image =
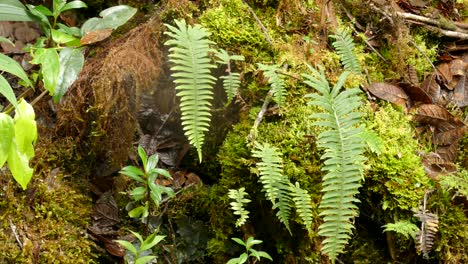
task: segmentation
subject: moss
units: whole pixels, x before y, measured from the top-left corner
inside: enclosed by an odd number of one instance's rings
[[[252,52],[258,52],[255,50],[261,50],[269,46],[268,45],[261,31],[251,17],[246,5],[240,0],[215,0],[210,2],[212,7],[205,11],[200,18],[200,23],[212,33],[210,39],[215,42],[221,47],[243,47],[250,50]]]
[[[370,129],[377,133],[382,140],[382,153],[369,155],[369,169],[366,175],[366,184],[371,191],[381,194],[383,199],[380,203],[384,210],[389,209],[409,210],[412,208],[416,208],[423,197],[425,192],[430,186],[430,180],[425,174],[424,168],[422,167],[420,157],[416,155],[415,151],[419,148],[418,143],[414,138],[414,129],[411,125],[407,116],[396,110],[389,104],[385,104],[382,108],[375,112],[369,107],[368,112],[366,126]]]
[[[68,263],[72,258],[74,263],[93,263],[96,257],[92,251],[94,243],[87,238],[86,229],[90,216],[92,205],[91,199],[79,192],[77,186],[63,181],[63,174],[52,171],[42,180],[38,179],[41,175],[35,175],[35,181],[31,183],[26,193],[19,192],[17,186],[6,173],[0,173],[0,177],[3,188],[2,194],[3,198],[0,204],[0,241],[2,241],[0,251],[0,263],[32,263],[36,261],[40,263]],[[22,249],[20,249],[17,239],[22,243]]]

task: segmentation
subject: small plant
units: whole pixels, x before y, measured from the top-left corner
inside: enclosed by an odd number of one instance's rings
[[[239,217],[236,222],[236,227],[239,227],[243,225],[249,217],[248,214],[250,213],[243,207],[252,200],[245,198],[248,194],[245,192],[245,188],[243,187],[237,190],[233,189],[230,189],[228,194],[229,198],[233,199],[234,201],[230,203],[231,207],[231,208],[234,212],[235,215],[239,215]]]
[[[157,168],[158,162],[158,155],[153,155],[148,158],[144,149],[140,145],[138,148],[138,152],[143,164],[143,170],[140,169],[134,166],[126,166],[119,172],[138,182],[140,186],[136,187],[130,191],[130,195],[135,202],[139,202],[144,204],[129,211],[129,216],[133,218],[145,218],[149,215],[151,204],[153,204],[158,209],[164,194],[170,196],[174,196],[175,194],[172,188],[167,187],[157,184],[156,181],[159,175],[172,179],[172,178],[168,171],[161,168]]]
[[[114,240],[118,243],[124,247],[128,251],[133,255],[130,256],[126,255],[125,260],[126,263],[143,264],[148,263],[157,257],[149,254],[152,254],[151,249],[163,240],[166,237],[162,235],[157,235],[157,231],[147,237],[144,241],[143,238],[140,234],[136,232],[130,231],[139,241],[140,246],[132,244],[128,241],[124,240]]]
[[[273,261],[272,257],[267,253],[263,251],[258,251],[252,248],[253,246],[257,244],[261,244],[263,242],[260,240],[256,240],[252,237],[249,237],[245,242],[238,238],[232,238],[235,242],[245,247],[245,252],[241,254],[238,258],[233,258],[228,261],[227,264],[239,264],[246,263],[249,259],[251,257],[255,257],[258,262],[261,258],[265,258],[270,260]]]
[[[386,232],[393,231],[404,236],[406,239],[411,238],[409,237],[415,238],[417,233],[420,231],[418,227],[414,224],[408,221],[408,220],[404,220],[402,221],[398,221],[394,223],[390,223],[383,226],[385,228],[384,231]]]

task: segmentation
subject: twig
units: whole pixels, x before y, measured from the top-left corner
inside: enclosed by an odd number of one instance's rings
[[[425,23],[428,24],[434,25],[448,30],[460,33],[466,33],[464,29],[468,28],[468,24],[462,23],[442,23],[441,21],[426,17],[404,12],[396,12],[397,15],[403,18],[408,20],[412,20]]]
[[[18,244],[19,244],[20,249],[22,250],[23,248],[22,242],[21,242],[17,233],[16,232],[16,227],[12,222],[10,218],[9,220],[10,228],[12,231]]]
[[[273,90],[271,89],[270,89],[265,99],[261,109],[258,114],[253,126],[247,138],[247,139],[249,142],[253,142],[255,139],[258,127],[260,124],[267,110],[268,106],[272,99],[273,94]]]
[[[48,92],[47,90],[44,90],[39,96],[34,99],[31,103],[32,106],[36,104],[41,98],[45,96]]]
[[[258,17],[256,15],[252,8],[251,8],[245,0],[243,0],[243,2],[247,7],[249,11],[258,24],[260,26],[263,33],[267,42],[272,46],[273,46],[272,40],[271,39],[266,28],[265,27]]]
[[[422,54],[432,67],[434,70],[435,71],[439,72],[439,74],[441,74],[440,72],[434,65],[430,59],[418,46],[414,41],[410,40],[410,43]]]

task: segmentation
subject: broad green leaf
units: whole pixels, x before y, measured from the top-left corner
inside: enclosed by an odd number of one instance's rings
[[[142,236],[137,232],[136,232],[129,230],[140,242],[141,243],[145,242],[144,241]]]
[[[53,16],[53,15],[49,8],[46,7],[42,5],[38,5],[37,7],[36,5],[34,9],[38,11],[44,15],[45,16]]]
[[[13,42],[12,42],[8,39],[4,37],[0,36],[0,42],[4,42],[12,45],[15,46]]]
[[[148,173],[152,170],[156,168],[159,158],[157,154],[153,155],[151,155],[148,159],[146,167],[146,172]]]
[[[135,180],[144,184],[146,184],[146,182],[141,176],[145,175],[144,174],[139,168],[132,166],[127,166],[123,168],[119,173],[123,174]]]
[[[38,6],[30,5],[25,5],[28,7],[29,11],[32,15],[36,21],[40,22],[43,27],[44,30],[46,35],[49,36],[49,31],[45,29],[49,29],[52,28],[52,27],[47,17],[43,12],[47,12],[48,11],[44,11],[44,9]]]
[[[157,233],[155,232],[146,238],[144,242],[142,244],[140,250],[143,251],[150,249],[156,245],[163,240],[166,236],[162,235],[157,235]]]
[[[138,201],[145,197],[146,189],[145,187],[135,187],[130,193],[130,194],[135,201]]]
[[[30,63],[37,64],[41,64],[41,70],[43,78],[45,88],[48,90],[51,95],[54,95],[60,72],[60,66],[59,57],[56,50],[50,48],[46,49],[42,48],[41,49],[37,49],[34,53],[33,59]]]
[[[239,262],[238,263],[240,264],[245,263],[248,259],[248,255],[246,253],[242,253],[244,254],[241,254],[239,258]]]
[[[66,4],[66,0],[53,0],[53,14],[54,18],[57,18],[61,12],[61,10]]]
[[[0,76],[0,94],[7,98],[7,99],[10,103],[16,107],[17,107],[17,102],[16,97],[13,91],[13,90],[7,80],[1,75]]]
[[[59,57],[60,67],[60,71],[56,88],[53,97],[54,102],[57,103],[60,99],[74,82],[78,77],[81,71],[84,64],[84,57],[81,50],[73,48],[65,48],[60,51]]]
[[[244,243],[245,242],[238,238],[232,238],[232,240],[233,240],[237,243],[243,246],[247,245]]]
[[[23,69],[20,65],[20,64],[11,58],[1,53],[0,54],[0,71],[4,71],[14,75],[18,77],[24,81],[27,85],[28,86],[32,86],[31,82]]]
[[[239,258],[233,258],[229,260],[226,264],[238,264],[239,262]]]
[[[110,28],[115,29],[124,24],[131,18],[134,16],[138,9],[129,6],[123,5],[118,5],[120,6],[116,6],[103,10],[100,14],[101,18],[92,18],[88,20],[83,24],[81,30],[83,36],[85,33],[102,29]]]
[[[143,163],[144,170],[147,171],[147,159],[148,161],[147,155],[144,149],[140,146],[138,146],[138,153]]]
[[[68,3],[60,10],[61,13],[71,9],[87,8],[87,6],[84,2],[76,0]]]
[[[56,24],[60,31],[61,31],[69,35],[75,36],[76,37],[80,37],[81,39],[81,32],[79,28],[77,27],[68,27],[67,25],[60,23],[58,23]]]
[[[129,211],[128,215],[132,218],[138,218],[143,215],[145,211],[145,207],[144,206],[140,206],[136,208],[135,208],[130,211]]]
[[[253,255],[257,257],[257,259],[264,258],[268,259],[272,261],[273,261],[272,257],[267,253],[263,251],[255,251],[255,255]]]
[[[25,7],[20,1],[16,0],[0,0],[0,21],[33,21],[33,20],[32,16],[28,13]]]
[[[152,260],[156,258],[155,256],[145,256],[138,258],[135,262],[135,264],[144,264],[148,263]]]
[[[51,31],[52,35],[52,39],[53,39],[55,43],[62,44],[63,44],[78,40],[74,37],[73,36],[58,30],[52,29]]]
[[[13,142],[15,130],[14,132],[14,122],[12,118],[8,115],[3,113],[0,113],[0,168],[3,167],[3,166],[7,159],[12,145],[14,141]]]
[[[34,158],[34,149],[33,145],[37,138],[37,128],[35,119],[35,115],[33,107],[24,100],[21,100],[16,109],[14,120],[15,122],[15,137],[17,145],[18,151],[25,154],[28,159]]]
[[[129,242],[125,240],[113,240],[123,246],[125,249],[129,251],[135,255],[137,254],[137,249]]]
[[[13,177],[21,186],[25,190],[32,177],[33,169],[29,167],[29,160],[26,154],[19,151],[15,143],[13,143],[10,148],[10,152],[9,152],[7,160],[8,166],[11,172]]]

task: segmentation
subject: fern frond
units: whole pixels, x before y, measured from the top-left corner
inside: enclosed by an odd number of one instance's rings
[[[332,44],[336,50],[341,59],[344,69],[357,74],[361,74],[361,69],[356,55],[354,51],[354,43],[351,35],[348,30],[344,29],[338,29],[336,34],[330,36],[336,40]]]
[[[209,33],[203,29],[200,25],[188,26],[184,20],[175,20],[177,27],[165,24],[169,31],[164,33],[171,38],[164,44],[170,46],[169,53],[170,61],[175,64],[171,68],[172,72],[172,76],[175,80],[177,95],[181,98],[180,107],[182,115],[182,125],[186,136],[191,144],[196,147],[201,163],[202,157],[202,146],[204,142],[205,135],[204,134],[208,129],[211,118],[210,108],[213,97],[213,86],[216,80],[211,74],[211,68],[215,67],[212,63],[208,55],[211,50],[209,45],[214,43],[208,39]]]
[[[259,63],[258,64],[259,70],[262,70],[265,76],[266,77],[267,77],[273,93],[273,97],[279,107],[281,107],[287,94],[286,92],[284,80],[283,76],[277,73],[280,70],[277,65],[266,65]]]
[[[402,235],[407,238],[411,238],[409,237],[415,238],[416,234],[420,231],[418,227],[414,224],[408,221],[409,220],[404,220],[402,221],[398,221],[394,223],[389,223],[383,226],[385,228],[384,231],[385,232],[393,231],[397,233]]]
[[[427,257],[429,253],[433,246],[436,236],[438,229],[438,215],[428,212],[425,207],[427,194],[426,193],[424,200],[424,205],[419,210],[415,212],[414,216],[418,217],[421,222],[421,227],[420,231],[416,234],[416,238],[417,250],[423,253],[424,257]]]
[[[229,55],[227,51],[223,49],[216,52],[216,56],[219,58],[218,62],[227,66],[226,70],[227,74],[226,76],[220,76],[223,80],[223,86],[226,93],[228,97],[228,103],[232,100],[236,94],[238,89],[240,86],[240,74],[238,73],[232,72],[231,61],[243,61],[245,56],[239,55]]]
[[[248,214],[250,213],[243,207],[252,200],[245,198],[248,194],[245,192],[245,188],[243,187],[237,190],[233,189],[230,189],[228,194],[229,198],[233,199],[234,201],[230,203],[231,207],[231,208],[234,212],[234,214],[239,216],[239,217],[236,222],[236,227],[239,227],[243,225],[249,217]]]
[[[320,106],[324,112],[311,115],[319,121],[313,123],[326,129],[318,135],[318,147],[324,148],[324,153],[321,158],[325,160],[322,169],[326,174],[323,178],[323,197],[319,206],[323,211],[319,214],[324,217],[324,222],[319,228],[318,234],[325,237],[323,244],[322,251],[328,255],[333,263],[339,253],[343,252],[345,246],[352,233],[353,226],[352,220],[357,214],[357,207],[352,203],[359,202],[354,196],[358,191],[362,174],[364,158],[363,154],[365,146],[361,139],[362,128],[357,127],[362,114],[355,110],[361,105],[360,98],[356,95],[360,93],[359,89],[349,89],[339,92],[349,73],[345,71],[339,78],[335,86],[331,89],[322,69],[318,71],[309,66],[314,75],[303,74],[306,84],[320,92],[307,95],[311,100],[308,104]]]
[[[282,159],[279,152],[276,147],[271,146],[265,142],[264,146],[258,143],[253,151],[253,156],[262,160],[256,164],[260,174],[260,180],[263,185],[263,190],[265,191],[267,199],[273,203],[273,209],[278,209],[277,214],[278,219],[284,224],[290,233],[291,233],[289,226],[289,218],[291,213],[292,201],[290,190],[291,183],[290,183],[288,178],[282,174],[283,168]]]
[[[307,191],[300,188],[299,183],[296,182],[296,185],[291,185],[291,189],[293,196],[293,200],[295,204],[296,210],[302,220],[304,225],[310,233],[312,229],[311,229],[313,221],[312,222],[313,217],[312,212],[312,201],[310,196]]]

